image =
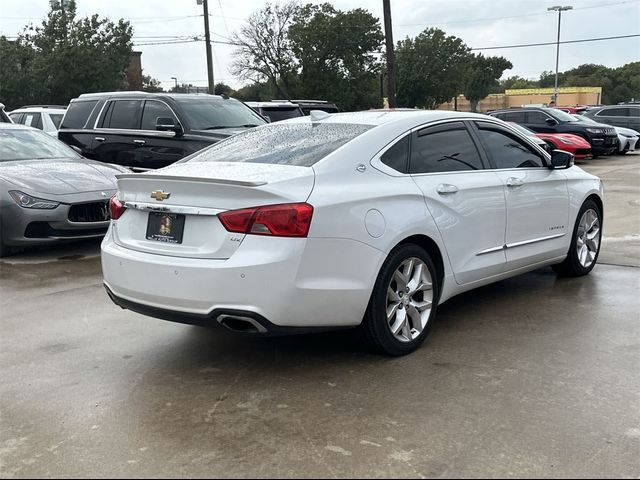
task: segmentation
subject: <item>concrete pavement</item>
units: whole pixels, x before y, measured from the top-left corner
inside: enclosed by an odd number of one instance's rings
[[[367,354],[347,332],[266,340],[234,336],[225,332],[169,323],[121,310],[111,303],[102,289],[97,243],[23,254],[0,261],[0,477],[329,477],[640,477],[640,276],[639,155],[593,161],[585,167],[604,176],[607,197],[602,264],[584,279],[563,279],[544,269],[458,296],[441,307],[430,337],[421,349],[408,357],[393,359]]]

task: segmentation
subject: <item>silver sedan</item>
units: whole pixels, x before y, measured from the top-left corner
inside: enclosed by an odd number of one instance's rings
[[[108,200],[116,191],[116,174],[129,171],[123,167],[87,160],[63,143],[39,130],[15,124],[0,123],[0,256],[6,255],[14,247],[50,243],[103,236],[109,224]]]

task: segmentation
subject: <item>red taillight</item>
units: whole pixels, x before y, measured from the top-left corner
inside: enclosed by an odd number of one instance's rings
[[[126,209],[126,207],[118,200],[117,196],[113,196],[110,200],[109,204],[110,216],[112,220],[116,220],[120,218]]]
[[[293,204],[286,204],[262,206],[224,212],[217,216],[227,231],[237,233],[291,237],[307,237],[313,213],[313,207],[306,203],[297,203]]]

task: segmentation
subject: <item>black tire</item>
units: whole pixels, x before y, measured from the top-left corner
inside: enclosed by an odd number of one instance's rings
[[[590,273],[597,263],[602,243],[602,213],[598,205],[592,200],[587,200],[580,209],[577,216],[574,227],[570,247],[566,259],[562,262],[552,266],[553,270],[560,276],[578,277]],[[597,251],[592,263],[588,266],[583,266],[579,259],[577,243],[579,224],[585,212],[591,209],[596,212],[599,224],[599,238]]]
[[[435,266],[428,253],[422,248],[414,244],[404,244],[393,250],[384,262],[374,286],[367,310],[360,328],[360,334],[369,345],[380,353],[392,356],[399,356],[408,354],[416,350],[423,342],[428,335],[430,326],[435,316],[440,292],[440,281]],[[410,341],[401,341],[394,337],[387,320],[387,291],[394,280],[394,274],[403,263],[412,258],[417,258],[425,264],[430,274],[432,287],[431,292],[432,297],[430,310],[426,324],[417,337]]]

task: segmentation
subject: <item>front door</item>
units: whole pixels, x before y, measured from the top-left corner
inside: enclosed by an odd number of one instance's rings
[[[502,127],[489,123],[477,122],[477,133],[504,186],[507,215],[506,242],[506,258],[508,269],[511,270],[557,257],[567,253],[573,226],[569,224],[569,207],[566,175],[560,170],[548,169],[546,157],[530,145]]]
[[[412,177],[423,193],[428,208],[441,234],[457,283],[464,284],[502,273],[505,269],[506,260],[504,251],[506,214],[503,186],[499,177],[483,160],[464,122],[448,122],[436,126],[423,128],[412,133],[411,140],[410,171]]]

